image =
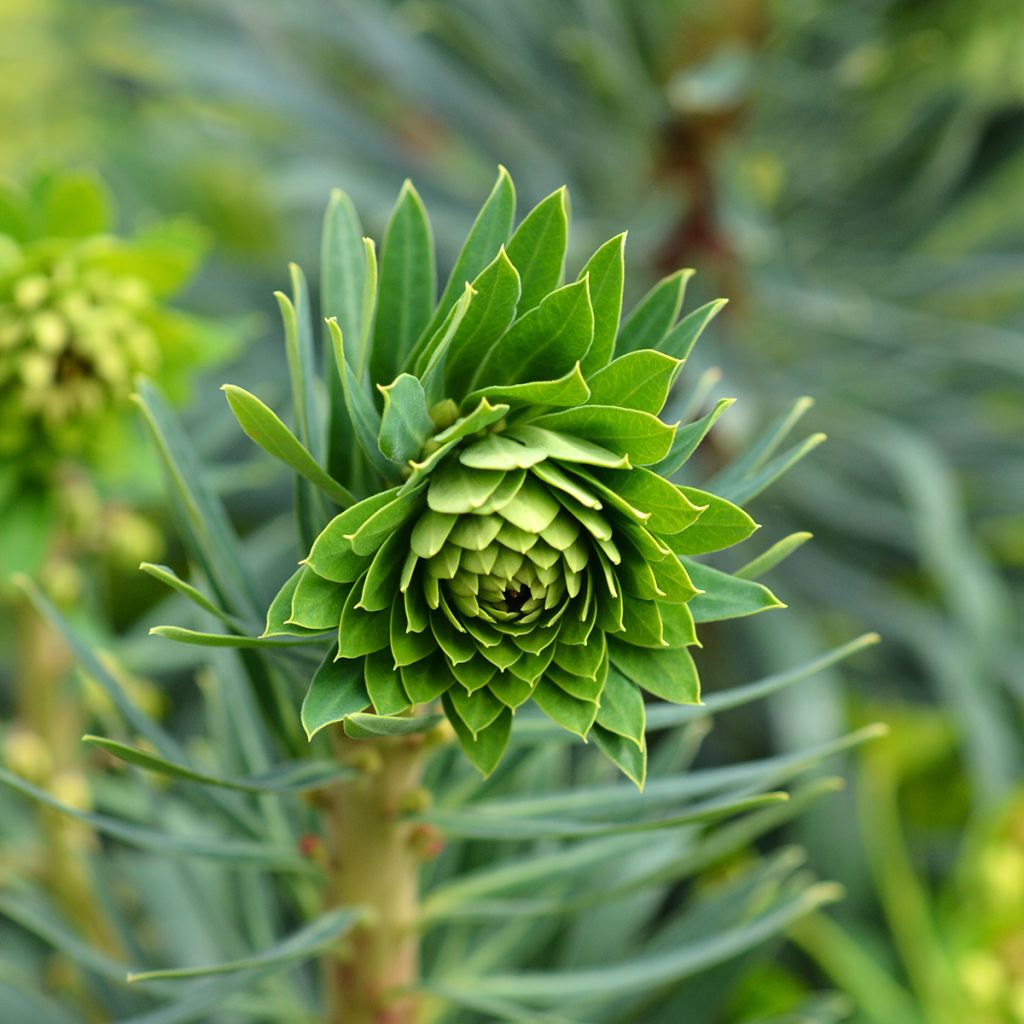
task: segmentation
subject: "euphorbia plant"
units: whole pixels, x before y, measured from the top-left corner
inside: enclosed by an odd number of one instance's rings
[[[312,356],[313,323],[300,270],[293,270],[294,299],[279,296],[288,340],[297,428],[294,434],[262,401],[237,386],[224,386],[232,409],[249,436],[299,473],[302,528],[316,539],[269,607],[264,642],[290,638],[324,652],[301,711],[307,735],[340,722],[349,738],[381,737],[372,781],[355,782],[334,807],[338,899],[372,904],[376,917],[336,980],[348,1020],[383,1020],[385,993],[414,981],[415,864],[407,829],[390,820],[418,786],[420,741],[406,738],[432,728],[437,702],[471,763],[488,775],[508,744],[515,711],[530,700],[559,726],[594,744],[640,787],[646,775],[645,692],[675,703],[698,704],[700,687],[689,647],[698,644],[692,607],[716,611],[718,619],[780,604],[756,583],[732,606],[735,581],[688,558],[739,543],[757,528],[747,513],[723,498],[667,480],[697,447],[712,417],[681,429],[658,418],[690,348],[720,304],[713,302],[676,324],[688,274],[679,272],[660,282],[621,327],[625,234],[610,239],[565,283],[569,210],[565,188],[542,200],[513,231],[515,195],[511,178],[502,170],[437,300],[434,244],[426,210],[411,183],[404,185],[384,235],[379,264],[373,240],[359,237],[354,209],[337,193],[328,212],[324,265],[332,406],[322,428]],[[338,753],[347,760],[366,756],[339,736]],[[180,641],[215,642],[214,638],[163,630]]]
[[[714,302],[675,325],[687,275],[678,273],[661,282],[621,328],[624,234],[600,247],[570,284],[564,283],[568,212],[564,188],[544,199],[512,233],[513,183],[504,171],[479,215],[438,303],[432,240],[426,213],[412,185],[405,185],[388,225],[379,267],[371,240],[355,241],[351,211],[338,196],[332,210],[334,258],[358,281],[338,280],[351,293],[327,319],[351,449],[342,482],[322,470],[308,449],[316,445],[309,418],[316,405],[299,394],[299,439],[256,397],[234,386],[224,388],[239,421],[254,440],[289,463],[341,511],[325,524],[271,606],[264,638],[299,638],[326,651],[302,711],[308,733],[358,714],[348,732],[407,730],[403,717],[438,701],[469,759],[485,774],[493,770],[507,743],[516,709],[531,700],[556,724],[595,744],[640,786],[646,767],[643,690],[675,703],[699,702],[698,676],[688,648],[698,644],[692,607],[727,606],[728,579],[688,559],[744,540],[757,526],[744,511],[721,497],[667,480],[697,447],[709,419],[682,430],[658,417],[699,330],[720,305]],[[313,327],[282,297],[292,350],[298,364]],[[758,591],[760,607],[779,605],[769,593]]]
[[[693,876],[779,823],[782,794],[766,792],[844,744],[735,769],[688,773],[699,731],[655,749],[647,791],[603,780],[604,761],[581,751],[586,739],[642,789],[648,768],[647,730],[685,725],[788,685],[861,646],[857,642],[813,664],[701,702],[693,658],[697,625],[780,607],[758,579],[802,539],[784,538],[732,575],[694,559],[748,538],[756,524],[726,497],[672,481],[728,402],[681,427],[659,417],[690,348],[721,303],[711,303],[678,321],[687,274],[675,273],[654,287],[621,323],[624,235],[609,240],[564,284],[569,214],[564,189],[546,198],[515,227],[513,183],[501,172],[438,298],[427,214],[411,185],[403,189],[384,235],[379,262],[344,194],[333,196],[325,224],[320,308],[325,324],[322,372],[318,372],[309,295],[302,273],[293,267],[291,299],[281,294],[295,430],[251,393],[227,385],[227,398],[247,434],[295,471],[300,566],[261,609],[253,569],[181,434],[149,385],[139,397],[168,474],[200,586],[159,565],[144,567],[228,628],[226,633],[162,625],[151,632],[201,648],[243,648],[240,663],[217,650],[203,688],[216,764],[203,767],[126,699],[116,678],[66,630],[124,718],[126,739],[141,733],[148,744],[89,738],[120,759],[183,784],[236,790],[205,801],[225,829],[222,837],[174,834],[175,814],[158,815],[147,829],[96,824],[130,845],[295,873],[289,885],[250,888],[210,916],[241,921],[256,950],[251,957],[136,975],[142,981],[248,972],[253,987],[295,960],[322,953],[324,1011],[331,1022],[394,1024],[440,1019],[622,1019],[678,1020],[679,979],[752,947],[834,894],[807,882],[790,855],[749,871],[700,911],[660,913],[665,886]],[[731,492],[757,493],[793,460],[773,453],[787,427],[774,428],[722,477]],[[262,1013],[270,1020],[322,1019],[303,987],[280,984]],[[614,962],[596,967],[559,946],[573,932],[600,943]],[[245,987],[216,981],[181,998],[181,1006],[213,1005]],[[589,915],[626,901],[630,908],[610,930],[588,928]],[[283,917],[302,926],[268,949],[266,934]],[[0,898],[0,908],[37,933],[30,915]],[[269,750],[315,760],[269,765]],[[40,798],[31,786],[0,773],[6,784]],[[830,788],[815,784],[792,807]],[[737,814],[728,831],[708,823]]]

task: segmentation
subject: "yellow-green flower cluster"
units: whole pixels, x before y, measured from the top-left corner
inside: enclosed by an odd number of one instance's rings
[[[130,393],[136,373],[156,374],[161,368],[161,347],[154,325],[154,300],[148,285],[137,276],[112,274],[97,263],[107,244],[101,237],[72,245],[48,244],[17,253],[5,263],[0,283],[0,456],[16,456],[39,447],[58,454],[76,454],[86,445],[96,421],[124,403]]]
[[[99,469],[106,454],[124,445],[122,419],[137,375],[156,376],[171,393],[180,392],[190,373],[219,349],[208,326],[165,305],[190,277],[202,252],[193,229],[161,225],[130,241],[111,234],[112,211],[105,190],[89,176],[68,174],[33,183],[26,192],[0,190],[0,458],[18,467],[18,477],[46,478],[55,463],[70,457]]]

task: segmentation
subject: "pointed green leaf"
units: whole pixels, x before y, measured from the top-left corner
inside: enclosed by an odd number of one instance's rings
[[[433,656],[401,668],[401,674],[404,687],[410,698],[417,705],[430,703],[454,685],[456,681],[443,655],[435,649]]]
[[[563,462],[578,463],[590,466],[613,468],[623,468],[629,465],[628,458],[586,440],[555,430],[540,428],[531,423],[527,425],[519,425],[509,428],[506,433],[508,437],[514,438],[529,446],[544,450],[549,457]]]
[[[582,372],[578,362],[559,379],[546,381],[503,386],[485,386],[469,394],[465,401],[471,403],[483,397],[515,405],[570,407],[582,404],[587,401],[591,393]]]
[[[341,612],[350,587],[323,578],[307,566],[301,572],[292,597],[289,623],[298,625],[307,629],[323,631],[335,629],[340,619]]]
[[[329,651],[314,675],[302,705],[301,722],[309,739],[326,726],[342,721],[348,715],[363,711],[370,703],[364,681],[363,665],[361,660],[334,660],[333,651]]]
[[[630,740],[614,731],[604,728],[600,722],[596,722],[592,728],[590,735],[596,746],[642,791],[646,780],[647,762],[647,751],[645,742],[638,747]]]
[[[490,433],[480,440],[472,443],[461,450],[459,454],[459,462],[468,468],[494,470],[506,472],[521,469],[527,469],[548,458],[547,454],[544,450],[526,445],[505,435]]]
[[[608,405],[640,410],[656,415],[661,411],[682,365],[680,361],[656,351],[643,349],[619,357],[590,377],[591,403],[597,405]]]
[[[586,263],[579,274],[579,279],[589,278],[590,293],[595,322],[593,343],[582,362],[583,373],[588,377],[605,366],[612,357],[621,314],[624,277],[624,250],[627,234],[623,232],[602,245]]]
[[[299,637],[319,634],[322,630],[314,630],[289,622],[292,612],[292,599],[306,568],[301,565],[289,578],[274,597],[268,610],[263,637],[284,636],[295,636]]]
[[[688,605],[696,622],[708,622],[741,617],[776,608],[785,608],[784,604],[764,586],[753,581],[738,578],[687,558],[680,558],[681,562],[695,585],[704,592],[694,597]]]
[[[477,294],[468,283],[462,295],[452,308],[449,315],[443,322],[436,335],[430,338],[423,354],[421,376],[428,403],[432,405],[444,398],[443,376],[451,344],[469,311]]]
[[[244,389],[228,384],[222,386],[232,410],[246,434],[271,455],[283,462],[323,491],[336,503],[344,507],[354,504],[356,500],[347,489],[330,477],[272,410]]]
[[[674,535],[689,528],[702,518],[701,504],[696,504],[691,496],[656,473],[642,467],[637,467],[628,471],[620,472],[605,471],[600,479],[622,499],[649,516],[644,525],[645,529],[657,535]]]
[[[360,664],[363,656],[388,647],[390,636],[390,612],[369,612],[357,607],[361,587],[358,582],[350,592],[343,608],[338,629],[338,657],[342,659],[360,659]]]
[[[403,493],[399,492],[388,503],[384,504],[364,521],[351,535],[352,550],[358,555],[368,555],[374,553],[382,543],[400,527],[410,521],[422,506],[422,490]]]
[[[645,716],[645,709],[643,697],[633,683],[613,667],[609,667],[606,682],[602,693],[597,723],[605,729],[632,741],[639,750],[644,750]]]
[[[364,676],[367,692],[377,716],[386,716],[395,715],[407,709],[411,702],[403,687],[400,673],[395,667],[390,650],[384,649],[368,654],[364,660]]]
[[[350,538],[366,521],[396,498],[399,489],[393,488],[367,498],[336,516],[324,529],[316,540],[307,558],[308,563],[318,575],[336,582],[351,582],[358,578],[369,565],[368,556],[355,553]]]
[[[446,707],[451,706],[475,739],[484,730],[507,711],[505,705],[489,692],[487,688],[480,688],[470,693],[461,686],[454,686],[445,693]]]
[[[403,186],[386,228],[381,251],[376,319],[370,362],[371,379],[375,382],[392,380],[403,366],[417,339],[430,319],[436,297],[436,276],[433,238],[427,213],[413,185],[407,180]]]
[[[727,500],[696,488],[681,487],[680,491],[695,506],[705,507],[696,521],[681,532],[666,538],[666,543],[678,554],[700,554],[720,550],[743,541],[759,527],[747,513]]]
[[[728,302],[724,299],[719,299],[708,303],[689,314],[655,346],[668,355],[680,360],[685,360],[708,324]]]
[[[499,174],[491,192],[479,212],[459,254],[433,317],[424,332],[425,337],[431,335],[444,319],[467,282],[472,282],[490,262],[498,251],[508,240],[514,218],[516,199],[513,182],[504,167],[499,167]]]
[[[588,279],[583,279],[549,294],[538,305],[516,321],[492,348],[470,379],[470,387],[530,383],[566,373],[585,356],[593,340],[594,318],[590,300]]]
[[[315,360],[312,319],[307,282],[301,270],[296,264],[289,264],[292,286],[292,299],[279,292],[275,292],[285,331],[285,345],[298,438],[305,448],[320,462],[323,453],[320,449],[323,441],[314,397]]]
[[[564,186],[543,199],[524,219],[516,230],[507,247],[509,259],[516,268],[522,282],[522,293],[518,308],[519,317],[537,306],[546,295],[560,286],[563,277],[568,231],[568,196]]]
[[[502,481],[504,474],[488,470],[474,469],[462,465],[453,459],[448,459],[431,477],[427,495],[428,506],[435,512],[450,514],[465,514],[480,508],[493,493]]]
[[[378,444],[381,451],[388,459],[400,465],[420,456],[427,438],[435,432],[436,428],[429,414],[425,393],[420,380],[404,372],[389,385],[380,387],[384,400]]]
[[[596,703],[571,696],[560,687],[544,678],[539,681],[533,693],[533,699],[543,712],[557,724],[563,728],[585,739],[596,718],[598,707]]]
[[[625,320],[618,334],[615,347],[616,353],[621,355],[640,349],[660,348],[660,343],[675,322],[682,305],[687,283],[694,273],[693,269],[682,269],[677,271],[658,282],[640,301]]]
[[[457,399],[465,392],[476,370],[513,321],[521,292],[520,279],[505,250],[501,248],[497,256],[471,283],[475,296],[450,343],[444,370],[446,390]]]
[[[656,462],[665,457],[671,446],[675,428],[667,425],[649,413],[610,406],[588,405],[580,408],[545,414],[533,422],[531,426],[578,436],[626,457],[634,465],[645,465]]]
[[[506,707],[489,726],[481,730],[474,736],[464,723],[452,704],[449,694],[445,693],[442,698],[446,714],[454,729],[460,745],[470,762],[485,776],[491,774],[498,763],[508,743],[512,721],[512,711]]]

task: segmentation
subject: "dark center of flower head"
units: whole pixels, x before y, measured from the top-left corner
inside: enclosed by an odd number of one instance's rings
[[[94,372],[93,363],[70,347],[62,351],[56,360],[54,372],[55,383],[60,384],[92,376]]]
[[[514,581],[504,588],[503,594],[506,610],[512,613],[517,613],[522,610],[523,606],[531,595],[530,589]]]

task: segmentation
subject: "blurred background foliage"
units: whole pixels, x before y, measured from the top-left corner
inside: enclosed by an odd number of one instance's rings
[[[525,207],[564,181],[573,193],[577,256],[627,224],[631,284],[640,292],[661,270],[693,265],[698,299],[732,299],[691,361],[692,407],[726,394],[742,399],[717,425],[703,471],[723,467],[766,418],[794,416],[831,438],[755,507],[775,538],[807,528],[816,538],[778,570],[774,586],[800,614],[750,622],[740,643],[716,651],[711,676],[722,681],[778,668],[862,629],[879,629],[887,642],[850,669],[776,697],[766,714],[744,711],[710,740],[727,757],[796,749],[878,716],[898,725],[890,745],[851,762],[849,790],[792,827],[818,869],[847,886],[846,902],[798,930],[799,951],[756,969],[736,991],[730,1020],[778,1017],[826,982],[852,994],[859,1022],[1024,1021],[1024,978],[1020,905],[1024,856],[1020,820],[1024,511],[1024,64],[1024,10],[1013,0],[876,0],[868,4],[602,0],[301,0],[186,0],[156,5],[105,0],[8,0],[0,11],[0,172],[16,183],[64,169],[92,168],[118,198],[125,226],[187,216],[211,241],[204,269],[177,303],[226,324],[258,311],[232,379],[279,389],[271,295],[289,259],[315,266],[321,206],[331,186],[343,185],[378,234],[402,178],[413,177],[432,212],[442,258],[448,262],[499,162],[513,173]],[[242,463],[216,390],[202,387],[188,413],[203,451],[225,463],[216,480],[243,530],[269,538],[288,497],[282,485],[264,505],[250,497],[265,470]],[[95,605],[92,630],[127,627],[153,592],[137,581],[130,608]]]

